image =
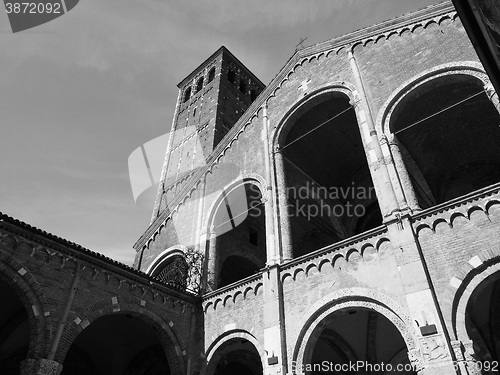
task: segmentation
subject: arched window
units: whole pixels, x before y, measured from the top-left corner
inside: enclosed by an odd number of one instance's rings
[[[185,259],[180,255],[174,255],[166,259],[161,266],[156,268],[152,275],[154,277],[159,281],[168,285],[183,289],[187,288],[188,265]]]
[[[382,219],[356,116],[348,96],[339,92],[325,92],[304,103],[287,121],[280,143],[286,187],[286,198],[290,203],[288,205],[292,246],[295,257],[303,255],[382,225]],[[306,207],[313,215],[304,213],[301,207]]]
[[[203,77],[200,77],[197,81],[196,88],[196,92],[202,91],[201,90],[203,87],[204,80]]]
[[[189,87],[185,90],[184,94],[184,98],[183,101],[185,102],[189,100],[191,96],[191,87]]]
[[[485,92],[481,81],[465,74],[452,74],[433,79],[418,86],[404,96],[392,112],[389,126],[402,159],[405,165],[417,199],[421,208],[427,208],[442,203],[496,183],[500,182],[500,151],[498,147],[500,141],[499,114]]]
[[[213,265],[208,274],[210,287],[220,288],[256,274],[261,269],[265,267],[266,261],[266,245],[265,208],[262,201],[262,194],[258,186],[249,181],[225,191],[223,198],[213,214],[213,234],[215,241],[211,241],[210,253],[214,260]]]
[[[235,82],[235,72],[233,70],[229,70],[227,77],[229,82],[234,84]]]
[[[215,77],[215,67],[212,67],[209,72],[208,75],[208,83],[210,83]]]
[[[246,90],[246,86],[247,86],[245,81],[243,79],[241,80],[240,80],[239,84],[239,88],[240,92],[244,93],[245,95]]]

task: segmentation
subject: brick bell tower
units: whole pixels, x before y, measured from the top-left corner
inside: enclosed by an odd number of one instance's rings
[[[209,156],[218,144],[250,105],[266,86],[226,48],[222,46],[183,80],[178,84],[179,92],[160,181],[151,222],[155,220],[180,190],[189,177]]]

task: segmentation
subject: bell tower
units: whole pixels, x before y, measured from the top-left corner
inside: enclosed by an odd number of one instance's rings
[[[183,80],[178,84],[179,92],[157,195],[152,217],[152,222],[163,211],[180,190],[188,177],[200,167],[244,112],[263,90],[266,86],[226,48],[222,46]]]

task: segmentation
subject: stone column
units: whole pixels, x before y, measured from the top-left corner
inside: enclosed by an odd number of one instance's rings
[[[206,234],[202,234],[201,237],[205,239],[207,249],[205,253],[207,257],[207,259],[204,279],[206,280],[206,284],[204,286],[205,291],[211,291],[216,289],[217,277],[216,271],[217,263],[217,254],[216,243],[217,237],[215,231],[215,227],[211,226]]]
[[[355,83],[356,91],[353,92],[354,100],[353,106],[355,110],[363,146],[366,153],[368,165],[384,221],[393,220],[400,210],[399,204],[390,177],[387,166],[384,161],[384,157],[374,124],[372,116],[357,63],[351,50],[349,48],[348,53],[348,57]]]
[[[489,83],[485,84],[484,89],[489,99],[493,104],[499,113],[500,113],[500,102],[499,97],[490,81]]]
[[[281,247],[281,257],[284,262],[293,258],[293,254],[291,230],[290,214],[288,208],[288,202],[286,186],[285,171],[283,156],[281,150],[275,150],[274,155],[274,160],[278,200],[278,209],[277,211],[279,223],[279,236]]]
[[[420,207],[418,201],[411,179],[405,164],[399,147],[399,143],[397,139],[392,135],[391,135],[389,139],[385,138],[389,148],[392,161],[394,167],[396,171],[404,196],[405,201],[408,207],[412,211],[419,211]]]
[[[264,374],[269,375],[282,375],[286,374],[287,364],[287,359],[286,342],[284,320],[283,295],[279,267],[278,265],[267,267],[263,274],[263,318],[265,359],[264,368]]]
[[[481,375],[482,373],[480,366],[477,362],[474,349],[473,346],[473,341],[469,340],[470,341],[465,341],[463,342],[464,352],[464,357],[465,367],[467,372],[464,374],[473,375]]]
[[[266,234],[266,265],[269,266],[279,263],[280,257],[277,253],[275,247],[274,222],[273,207],[272,202],[272,198],[269,193],[265,199],[263,196],[262,200],[264,207]],[[270,191],[270,186],[267,191]]]
[[[21,362],[21,368],[20,375],[59,375],[63,369],[63,365],[56,361],[41,358],[39,359],[28,358]]]
[[[400,209],[404,212],[409,210],[408,206],[403,189],[391,152],[386,136],[382,135],[380,142],[382,153],[384,159],[384,163],[387,167],[388,172],[398,203]]]
[[[462,344],[460,340],[454,340],[450,342],[451,346],[455,355],[456,364],[455,366],[455,370],[459,370],[461,374],[466,375],[470,373],[467,370],[466,364],[463,353],[463,348]]]
[[[277,251],[275,231],[275,222],[273,194],[271,163],[272,164],[271,158],[269,134],[269,120],[267,114],[267,103],[263,107],[263,118],[262,139],[264,146],[265,177],[266,181],[266,186],[261,187],[266,190],[262,192],[262,202],[264,203],[265,211],[266,248],[266,265],[270,266],[280,262],[280,256],[279,251]]]

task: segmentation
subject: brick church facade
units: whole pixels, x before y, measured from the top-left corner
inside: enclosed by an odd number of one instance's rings
[[[500,333],[500,103],[451,3],[445,2],[295,52],[267,87],[223,46],[179,84],[179,94],[151,223],[134,247],[138,253],[131,268],[4,215],[0,218],[0,289],[9,303],[0,307],[0,373],[13,374],[221,374],[494,374],[499,373]]]

